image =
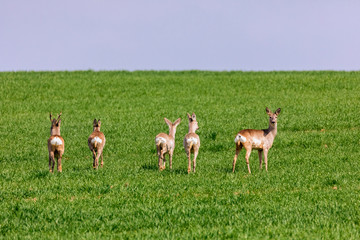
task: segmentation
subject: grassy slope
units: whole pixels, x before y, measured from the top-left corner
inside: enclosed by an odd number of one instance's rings
[[[44,238],[65,237],[97,238],[111,236],[137,238],[225,238],[315,238],[360,239],[360,179],[359,144],[360,72],[169,72],[90,72],[34,72],[0,73],[0,137],[0,236]],[[269,154],[269,173],[259,171],[257,153],[253,151],[250,162],[253,174],[248,176],[244,157],[245,150],[241,152],[235,175],[230,172],[235,149],[233,140],[237,132],[244,128],[267,128],[268,120],[265,110],[266,105],[272,109],[283,108],[278,120],[278,135]],[[48,174],[47,142],[49,135],[50,122],[48,118],[49,111],[56,113],[63,110],[61,133],[65,140],[65,151],[62,174]],[[163,116],[173,121],[179,117],[183,119],[177,130],[173,171],[158,172],[154,141],[155,134],[168,131]],[[188,175],[186,158],[182,145],[183,136],[187,133],[186,112],[196,112],[200,128],[198,132],[202,143],[197,163],[197,173]],[[102,130],[108,138],[104,153],[105,168],[92,171],[92,158],[86,143],[92,129],[92,120],[96,117],[102,119]]]

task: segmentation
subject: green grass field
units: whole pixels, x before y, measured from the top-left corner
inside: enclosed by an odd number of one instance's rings
[[[30,72],[0,73],[0,134],[0,238],[21,239],[96,239],[100,238],[131,239],[157,238],[164,239],[225,239],[360,239],[360,72],[209,72],[197,71],[175,72],[100,72],[86,71],[82,72]],[[269,172],[260,171],[257,152],[253,151],[250,160],[252,174],[248,176],[243,149],[237,162],[236,172],[232,174],[232,163],[235,152],[234,137],[239,130],[246,128],[262,129],[268,127],[268,117],[265,112],[265,107],[282,109],[278,119],[278,134],[269,153]],[[62,173],[48,173],[47,139],[50,135],[49,111],[56,113],[63,111],[61,133],[65,140],[65,150]],[[163,117],[173,121],[181,116],[182,121],[177,129],[175,151],[172,170],[158,171],[154,139],[157,133],[169,131]],[[187,161],[182,142],[188,127],[187,112],[197,114],[201,143],[196,174],[187,174]],[[104,167],[95,172],[92,168],[92,157],[86,141],[91,133],[93,118],[101,118],[102,130],[107,138],[104,154]]]

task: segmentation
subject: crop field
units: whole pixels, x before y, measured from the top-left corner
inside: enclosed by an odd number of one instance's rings
[[[97,239],[101,238],[126,239],[355,239],[360,239],[360,72],[218,72],[196,71],[175,72],[161,71],[111,71],[107,72],[82,71],[78,72],[0,72],[0,239]],[[268,171],[260,170],[257,151],[253,151],[250,158],[251,176],[247,171],[244,148],[240,153],[234,174],[231,169],[235,151],[234,139],[238,131],[248,128],[263,129],[268,127],[268,117],[265,111],[266,106],[273,111],[282,108],[278,118],[278,132],[268,156]],[[62,163],[63,173],[49,173],[47,143],[50,133],[49,113],[57,114],[62,111],[61,135],[65,141],[65,151]],[[182,117],[176,133],[176,146],[173,161],[173,169],[158,170],[155,137],[160,132],[169,132],[164,117],[172,121]],[[195,173],[187,174],[187,160],[182,141],[189,128],[186,113],[196,112],[201,144]],[[93,118],[100,118],[106,139],[103,168],[93,171],[91,154],[86,141],[91,133]]]

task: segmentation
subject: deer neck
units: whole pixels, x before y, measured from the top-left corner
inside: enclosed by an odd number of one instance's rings
[[[265,132],[266,136],[267,137],[272,138],[274,139],[277,133],[277,123],[273,124],[269,123],[269,125],[268,130],[267,128]]]
[[[60,136],[60,129],[58,128],[54,128],[52,129],[51,130],[51,136],[57,135]]]
[[[99,132],[100,131],[100,127],[94,127],[93,130],[94,132],[98,131]]]
[[[169,136],[171,136],[171,137],[175,138],[176,130],[177,129],[171,128],[169,130]]]
[[[195,125],[191,124],[189,124],[189,129],[188,133],[195,133],[196,129],[197,130]]]

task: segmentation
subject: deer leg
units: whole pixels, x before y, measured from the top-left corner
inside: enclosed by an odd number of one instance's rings
[[[169,155],[169,168],[172,169],[172,162],[173,152],[170,152]]]
[[[52,167],[52,172],[54,172],[55,162],[55,157],[53,157],[52,160],[52,166],[51,169]]]
[[[49,152],[49,172],[50,172],[52,173],[54,169],[54,152]]]
[[[251,174],[251,172],[249,164],[249,159],[251,152],[251,147],[250,149],[246,149],[246,156],[245,157],[248,169],[249,174]]]
[[[97,153],[95,160],[95,166],[97,170],[99,165],[99,160],[100,154],[98,150]]]
[[[103,148],[99,148],[101,149],[98,149],[97,154],[97,168],[99,165],[99,158],[101,157],[102,160],[102,156]],[[103,163],[102,161],[101,168]]]
[[[242,144],[236,144],[236,151],[235,156],[233,162],[233,172],[235,171],[235,167],[238,156],[242,148]]]
[[[158,160],[158,167],[160,171],[161,169],[162,165],[161,167],[162,163],[162,159],[160,154],[159,153]]]
[[[103,153],[101,153],[101,166],[102,168],[104,163],[103,160]]]
[[[158,167],[160,171],[161,169],[161,150],[159,145],[157,145],[157,149],[158,159]]]
[[[196,168],[196,160],[198,153],[198,151],[194,151],[194,155],[193,166],[193,171],[195,174]]]
[[[165,156],[164,155],[165,151],[163,148],[161,151],[160,158],[161,156],[161,161],[160,170],[164,170],[165,168]]]
[[[260,169],[262,169],[262,156],[263,150],[258,150],[259,161]]]
[[[265,150],[264,148],[264,156],[265,168],[267,172],[268,170],[268,157],[267,159],[268,153],[268,149]]]
[[[101,152],[101,151],[98,150],[100,149],[96,149],[96,152],[95,149],[91,150],[93,151],[93,168],[97,170],[98,168],[99,163],[98,163]]]
[[[187,153],[188,155],[188,175],[191,171],[191,152],[193,149],[194,154],[195,152],[193,147],[193,143],[191,141],[190,144],[188,147]]]
[[[188,173],[190,173],[191,169],[191,157],[190,159],[191,155],[191,151],[190,150],[187,152],[188,162]]]
[[[94,149],[92,150],[93,156],[93,167],[95,170],[96,166],[96,153]]]
[[[57,170],[58,172],[62,172],[62,167],[61,163],[62,157],[62,153],[59,153],[57,160]]]
[[[163,171],[166,167],[166,158],[164,153],[163,158]]]

